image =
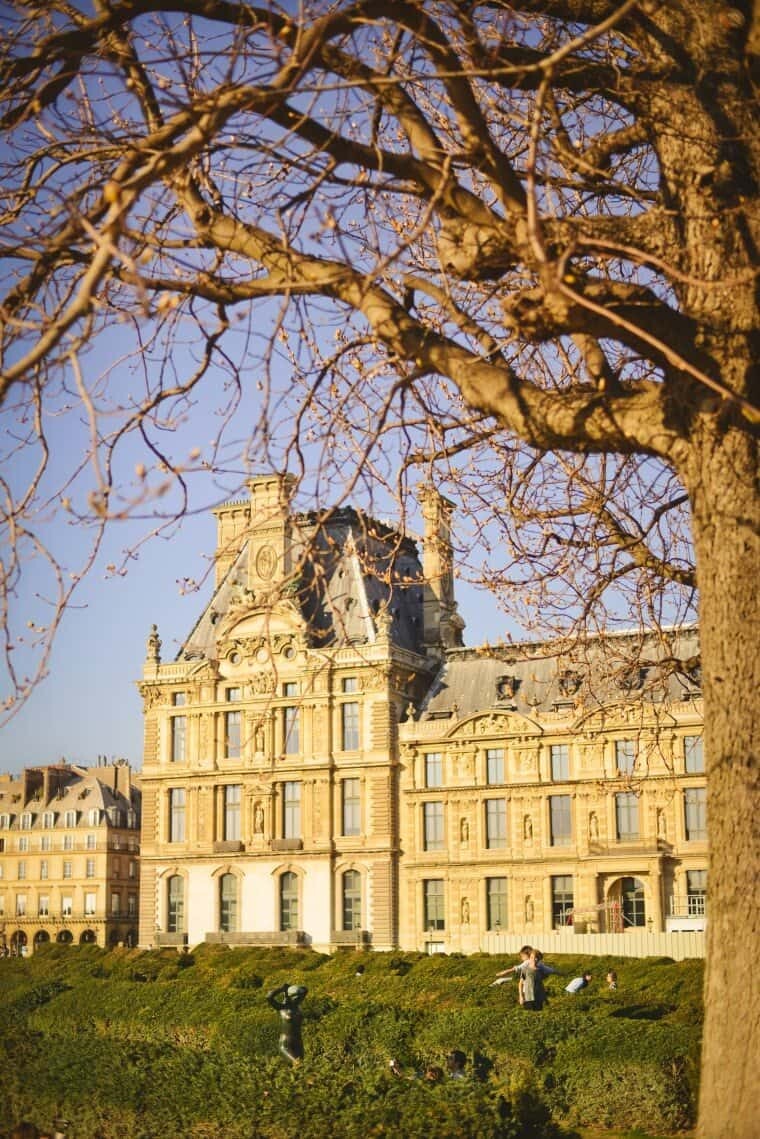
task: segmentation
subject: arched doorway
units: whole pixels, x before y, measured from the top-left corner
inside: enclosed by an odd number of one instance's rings
[[[11,937],[10,946],[12,955],[25,955],[28,945],[28,941],[27,934],[22,930],[15,930]]]
[[[615,881],[610,888],[607,900],[619,908],[620,921],[623,931],[633,928],[645,928],[647,922],[645,885],[643,881],[632,876],[626,876]]]
[[[44,930],[40,930],[35,933],[33,940],[33,944],[35,948],[43,944],[50,942],[50,936],[48,932]]]
[[[59,932],[56,938],[56,941],[61,944],[71,944],[73,940],[73,935],[70,930],[64,929]]]
[[[80,944],[92,944],[96,943],[96,934],[91,928],[83,931],[80,937]]]

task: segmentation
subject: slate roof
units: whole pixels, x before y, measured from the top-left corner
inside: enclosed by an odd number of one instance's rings
[[[311,543],[310,554],[299,583],[286,584],[281,599],[293,603],[302,619],[311,643],[320,647],[374,642],[378,634],[379,616],[385,608],[391,618],[390,637],[397,646],[423,654],[423,606],[422,568],[415,541],[349,507],[324,517],[313,514],[297,515],[295,521],[297,532]],[[245,587],[248,546],[246,542],[178,653],[176,659],[216,659],[219,628],[234,603],[235,593]]]
[[[527,643],[500,649],[489,648],[449,650],[417,718],[421,720],[445,719],[448,714],[460,720],[481,711],[510,709],[529,717],[582,704],[587,711],[610,704],[681,700],[700,691],[698,634],[695,627],[672,633],[666,640],[654,635],[618,634],[603,639],[594,637],[570,649],[557,643]]]

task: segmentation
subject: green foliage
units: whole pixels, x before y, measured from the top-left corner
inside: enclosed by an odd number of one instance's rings
[[[695,962],[598,960],[591,988],[574,997],[563,993],[564,978],[589,964],[573,957],[556,962],[563,975],[548,981],[549,1005],[541,1014],[527,1012],[516,1006],[516,986],[488,987],[499,964],[488,957],[340,954],[332,957],[295,950],[235,950],[202,946],[187,954],[49,946],[27,959],[1,960],[0,1061],[6,1077],[0,1112],[0,1132],[27,1117],[48,1128],[55,1118],[67,1118],[69,1139],[272,1139],[381,1136],[493,1139],[545,1139],[569,1133],[559,1128],[591,1126],[668,1131],[689,1126],[693,1118],[701,1016],[701,963]],[[307,984],[309,993],[304,1005],[305,1061],[294,1070],[277,1054],[278,1020],[265,1001],[266,991],[286,981]],[[470,1078],[431,1084],[415,1076],[429,1063],[441,1065],[452,1046],[468,1054]],[[617,970],[621,988],[609,993],[600,982],[609,966]],[[389,1070],[392,1056],[406,1074],[399,1080]]]

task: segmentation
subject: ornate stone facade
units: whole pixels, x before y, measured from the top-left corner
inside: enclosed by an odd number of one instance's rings
[[[703,923],[706,857],[700,694],[692,673],[671,664],[699,658],[695,632],[634,645],[624,637],[586,644],[576,655],[566,646],[524,645],[505,651],[464,649],[453,590],[449,504],[429,490],[424,493],[425,534],[420,558],[415,543],[352,509],[296,516],[289,510],[289,479],[253,479],[248,500],[218,507],[217,590],[174,661],[162,662],[157,628],[149,634],[142,681],[145,723],[140,944],[307,944],[319,949],[356,946],[474,952],[487,934],[502,930],[537,936],[571,920],[577,929],[665,928],[675,920]]]

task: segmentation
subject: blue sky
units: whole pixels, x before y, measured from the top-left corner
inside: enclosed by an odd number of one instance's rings
[[[154,621],[161,635],[163,660],[172,659],[210,593],[210,582],[198,593],[182,596],[177,583],[181,577],[199,575],[215,545],[216,518],[210,513],[187,518],[171,541],[155,539],[146,545],[125,577],[106,577],[103,568],[110,556],[107,548],[101,559],[101,566],[89,577],[64,620],[55,645],[49,676],[40,684],[27,703],[0,731],[0,771],[16,772],[27,766],[57,762],[64,756],[70,762],[92,765],[99,754],[126,758],[136,767],[141,766],[142,730],[141,702],[135,684],[141,673],[147,636]],[[462,584],[458,590],[459,608],[467,624],[465,638],[467,645],[495,639],[507,626],[491,595]],[[116,527],[109,538],[109,547],[118,551],[123,538]]]

